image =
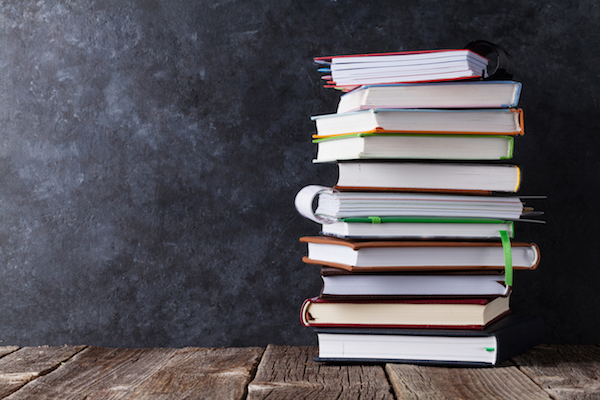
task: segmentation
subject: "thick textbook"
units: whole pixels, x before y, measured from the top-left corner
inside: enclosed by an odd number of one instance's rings
[[[365,241],[349,240],[326,236],[306,236],[299,238],[300,242],[307,243],[308,253],[302,260],[306,263],[333,267],[349,271],[383,272],[398,271],[438,271],[461,270],[505,270],[505,254],[502,244],[497,241],[414,241],[398,240],[394,241],[382,240]],[[540,251],[536,243],[511,242],[512,268],[516,270],[535,270],[540,262]]]
[[[511,192],[517,192],[521,182],[520,170],[518,166],[509,164],[490,164],[469,163],[405,162],[351,161],[337,163],[339,172],[338,179],[335,189],[342,190],[367,190],[439,191],[472,193]]]
[[[393,298],[401,296],[405,298],[460,297],[489,298],[508,295],[511,288],[505,282],[504,272],[498,271],[426,271],[389,272],[383,273],[359,272],[349,272],[342,269],[329,267],[322,267],[320,273],[323,283],[320,298],[331,298],[357,299],[366,298]]]
[[[355,133],[389,132],[393,133],[470,134],[519,135],[524,135],[524,123],[522,109],[515,108],[507,109],[373,109],[351,112],[319,115],[311,117],[316,127],[316,134],[312,137],[317,138]]]
[[[326,73],[322,77],[326,82],[326,87],[337,87],[346,90],[362,85],[369,84],[435,81],[480,78],[487,78],[487,69],[488,59],[470,50],[462,49],[444,49],[442,50],[410,51],[403,52],[360,54],[314,57],[315,63],[328,66],[322,72]]]
[[[313,162],[317,163],[344,160],[378,159],[459,160],[505,160],[513,157],[514,140],[512,136],[502,135],[470,135],[450,134],[446,135],[432,134],[363,133],[362,133],[356,134],[338,135],[312,140],[317,146],[317,154]]]
[[[358,363],[373,362],[385,362],[448,366],[462,366],[466,367],[495,366],[541,343],[544,337],[544,325],[542,319],[536,316],[520,314],[512,314],[500,319],[482,330],[438,330],[404,329],[400,330],[388,329],[377,330],[371,329],[315,328],[318,337],[319,355],[314,360],[326,362],[354,362]]]
[[[394,300],[333,300],[314,297],[305,300],[301,309],[301,321],[304,326],[323,327],[378,327],[382,328],[401,327],[436,329],[482,329],[492,322],[510,313],[510,294],[491,299],[487,298],[478,299],[464,298],[408,299],[401,298]]]
[[[384,109],[401,108],[423,108],[427,109],[438,108],[513,108],[518,105],[520,98],[522,85],[517,81],[470,81],[435,83],[371,85],[362,86],[341,96],[337,109],[337,113],[342,113],[367,109],[380,108]]]

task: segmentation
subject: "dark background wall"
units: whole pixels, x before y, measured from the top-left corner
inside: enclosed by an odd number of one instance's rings
[[[518,224],[517,239],[539,243],[543,260],[537,271],[516,273],[513,309],[541,314],[547,323],[547,342],[598,343],[600,262],[598,244],[599,141],[598,98],[600,91],[598,26],[600,14],[596,1],[357,1],[273,0],[245,1],[137,0],[0,1],[0,344],[35,345],[85,344],[108,346],[214,346],[317,343],[311,330],[299,325],[298,310],[304,299],[320,291],[319,269],[301,264],[306,249],[296,239],[319,231],[317,225],[298,216],[292,204],[296,192],[306,184],[335,184],[335,165],[312,165],[311,115],[334,112],[339,92],[323,89],[311,57],[322,55],[458,47],[478,38],[501,44],[516,59],[516,78],[523,83],[526,135],[516,139],[515,160],[523,169],[522,195],[549,195],[538,207],[546,211],[546,226]]]

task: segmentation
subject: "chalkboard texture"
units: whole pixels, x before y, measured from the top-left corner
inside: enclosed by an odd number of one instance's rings
[[[537,271],[516,273],[513,309],[542,315],[547,325],[546,342],[599,344],[599,278],[598,189],[600,181],[598,104],[600,43],[597,39],[600,9],[595,1],[530,1],[476,2],[457,0],[437,1],[143,0],[131,1],[85,0],[25,0],[0,2],[0,341],[2,345],[84,344],[121,347],[315,344],[315,334],[299,324],[299,309],[304,298],[318,294],[321,284],[317,269],[300,262],[306,250],[297,238],[318,232],[317,225],[299,216],[292,205],[295,193],[307,184],[335,184],[336,166],[311,164],[315,149],[309,138],[314,128],[309,116],[334,112],[340,93],[323,87],[311,58],[322,55],[461,47],[478,38],[497,43],[515,57],[515,78],[523,83],[522,107],[525,111],[525,135],[516,139],[515,160],[523,169],[522,195],[548,195],[548,199],[534,205],[545,212],[546,226],[518,224],[517,239],[537,242],[543,259]]]

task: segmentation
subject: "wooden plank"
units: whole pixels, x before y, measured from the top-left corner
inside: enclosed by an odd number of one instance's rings
[[[541,387],[557,399],[600,399],[600,350],[599,346],[569,345],[540,345],[512,360],[519,368]]]
[[[245,398],[247,386],[255,372],[265,348],[185,348],[178,351],[165,366],[135,390],[131,398],[139,398],[156,400],[203,399],[237,399],[241,400]]]
[[[116,349],[93,347],[88,347],[70,360],[51,373],[33,381],[9,397],[10,400],[39,398],[58,399],[73,399],[94,398],[89,394],[94,393],[96,398],[109,399],[124,398],[123,394],[129,391],[156,371],[168,359],[175,354],[176,349]]]
[[[313,361],[318,351],[317,347],[283,346],[268,345],[260,364],[255,378],[248,386],[248,400],[269,399],[269,400],[286,399],[294,400],[305,399],[317,400],[322,399],[394,399],[382,365],[329,365]]]
[[[452,400],[457,399],[470,400],[491,399],[550,400],[551,397],[515,367],[504,364],[498,367],[490,368],[449,368],[400,364],[386,364],[386,370],[396,396],[397,400],[426,399],[445,399]]]
[[[198,348],[176,349],[115,349],[90,347],[53,372],[30,383],[6,400],[41,398],[80,399],[123,399],[140,398],[156,400],[161,399],[243,399],[246,385],[250,380],[263,349],[250,348],[244,349],[202,349]]]
[[[3,346],[1,347],[0,348],[0,357],[2,357],[15,351],[19,349],[19,346]]]
[[[0,398],[4,398],[17,390],[32,380],[53,370],[85,348],[85,346],[71,346],[51,347],[45,346],[43,347],[25,347],[6,355],[0,359]]]

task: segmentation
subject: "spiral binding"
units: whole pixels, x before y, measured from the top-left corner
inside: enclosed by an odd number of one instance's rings
[[[471,42],[464,47],[487,58],[493,60],[489,55],[495,55],[496,61],[495,67],[488,65],[488,79],[502,80],[504,79],[508,80],[513,78],[514,63],[512,58],[506,51],[496,44],[483,40],[478,40]],[[491,66],[494,70],[489,70]]]

